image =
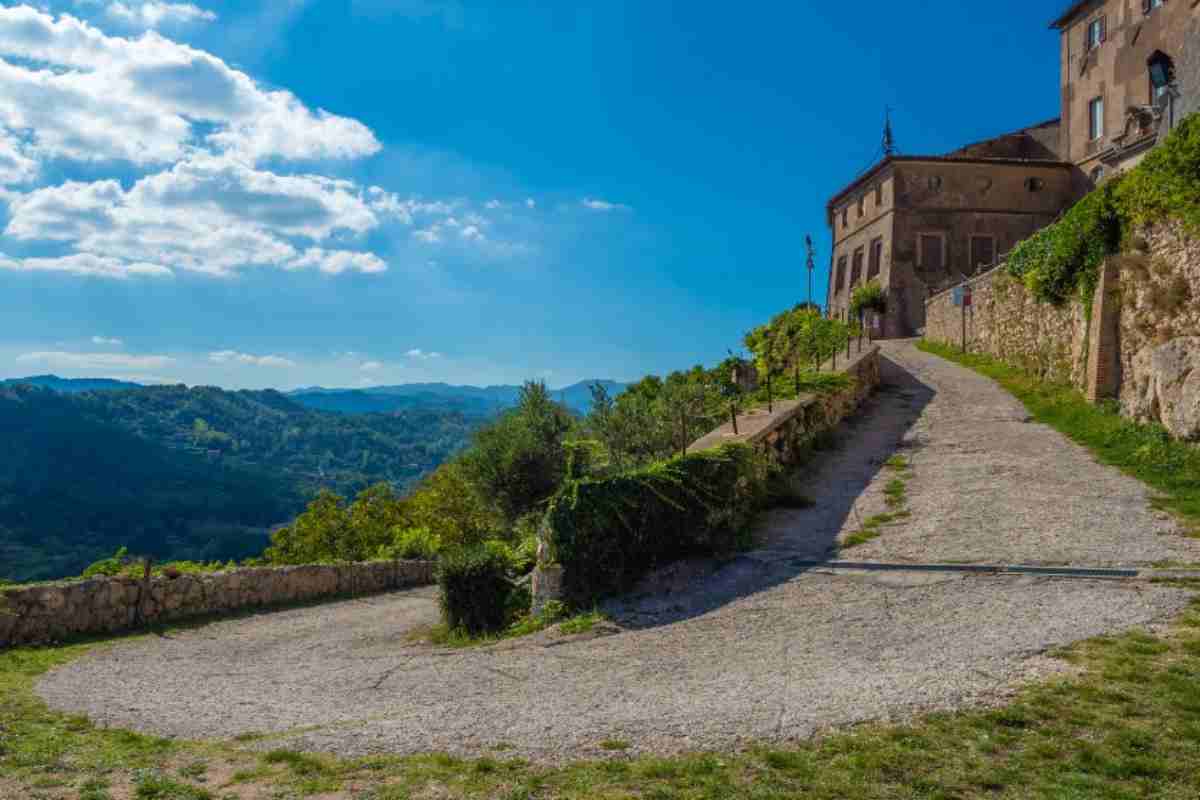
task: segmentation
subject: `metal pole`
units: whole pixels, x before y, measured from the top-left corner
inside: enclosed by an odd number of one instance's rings
[[[772,371],[768,365],[766,378],[768,398],[768,409],[769,413],[773,413],[773,405],[772,382],[771,383]]]

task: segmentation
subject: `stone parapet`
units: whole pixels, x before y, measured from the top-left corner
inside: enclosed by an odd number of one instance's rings
[[[346,596],[370,594],[429,584],[435,580],[435,561],[380,561],[359,563],[234,569],[222,572],[151,577],[148,581],[132,577],[102,578],[0,589],[0,647],[60,641],[79,636],[111,633],[191,618]]]

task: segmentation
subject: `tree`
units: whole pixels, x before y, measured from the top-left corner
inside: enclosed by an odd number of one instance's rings
[[[493,500],[501,514],[510,522],[533,510],[552,496],[562,482],[566,468],[565,437],[573,425],[573,417],[564,407],[553,401],[543,382],[527,382],[521,389],[518,405],[476,434],[473,445],[462,458],[461,466],[467,479],[484,496]]]

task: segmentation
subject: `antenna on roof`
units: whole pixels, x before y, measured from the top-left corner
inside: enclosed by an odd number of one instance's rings
[[[894,156],[897,152],[890,119],[890,107],[885,107],[885,123],[883,137],[882,148],[885,159]]]

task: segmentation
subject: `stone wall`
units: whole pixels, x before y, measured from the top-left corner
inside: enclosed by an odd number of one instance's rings
[[[0,589],[0,647],[59,641],[75,636],[111,633],[170,621],[343,596],[377,593],[433,583],[435,563],[431,561],[384,561],[363,563],[239,569],[223,572],[152,577],[143,585],[141,578],[117,577]]]
[[[1060,307],[1036,302],[1019,281],[1007,275],[1003,266],[968,282],[973,291],[973,305],[966,312],[966,345],[969,351],[986,353],[1052,381],[1069,382],[1091,399],[1116,398],[1124,414],[1143,422],[1160,422],[1177,438],[1200,441],[1200,291],[1200,241],[1189,237],[1177,223],[1145,227],[1131,237],[1132,251],[1110,259],[1103,269],[1089,320],[1081,303],[1071,301]],[[963,309],[953,305],[951,290],[932,297],[926,304],[926,338],[955,346],[962,346]]]

